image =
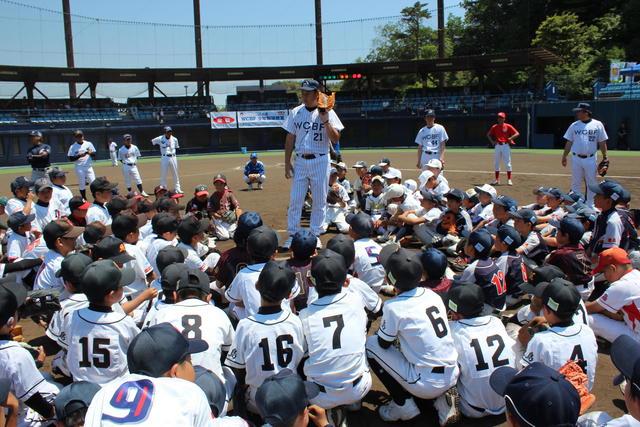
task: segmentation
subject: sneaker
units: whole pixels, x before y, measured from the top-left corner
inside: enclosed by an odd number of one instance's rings
[[[253,184],[248,184],[247,190],[250,191],[254,190],[253,189]]]
[[[262,183],[258,183],[257,189],[260,190],[264,189],[263,188],[263,187]]]
[[[511,179],[510,180],[509,178],[508,183],[509,186],[513,186],[513,183]]]
[[[281,247],[286,250],[289,250],[292,243],[293,236],[291,235],[288,236],[288,237],[282,245]]]
[[[421,414],[420,411],[415,402],[411,397],[405,401],[404,405],[400,406],[392,400],[388,403],[379,407],[378,409],[378,413],[382,420],[390,422],[395,421],[402,420],[404,421],[412,419]]]
[[[347,422],[346,411],[343,406],[338,406],[340,407],[335,407],[330,409],[326,411],[326,413],[329,423],[335,427],[347,427]]]
[[[382,285],[380,289],[380,293],[386,296],[390,296],[391,297],[396,295],[395,289],[393,286],[389,285]]]
[[[447,426],[455,423],[460,420],[459,404],[460,398],[455,385],[442,395],[437,398],[434,403],[434,406],[438,414],[439,424],[441,426]]]
[[[323,246],[321,241],[319,237],[317,237],[316,248],[317,250],[322,249]]]
[[[500,181],[499,180],[495,180],[490,184],[493,186],[500,185]]]
[[[145,191],[142,191],[141,194],[143,197],[149,197],[149,193],[148,195]]]

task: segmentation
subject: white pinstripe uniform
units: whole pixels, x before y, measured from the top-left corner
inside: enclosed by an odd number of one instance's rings
[[[85,190],[87,182],[89,185],[95,178],[95,173],[92,166],[93,160],[89,153],[95,153],[96,150],[93,144],[89,141],[83,140],[82,145],[75,141],[69,148],[67,156],[76,156],[86,154],[88,154],[74,161],[75,169],[78,181],[78,188],[81,190]]]
[[[122,146],[118,151],[118,158],[122,163],[122,171],[124,178],[126,188],[131,190],[131,180],[133,179],[136,184],[143,184],[137,166],[137,158],[141,156],[139,149],[136,145],[131,144],[130,147]]]
[[[117,166],[118,164],[118,152],[117,145],[116,143],[112,141],[109,145],[109,150],[110,158],[112,162],[112,166]]]
[[[322,227],[326,212],[326,203],[330,165],[329,150],[330,140],[325,126],[320,118],[317,108],[309,111],[303,104],[293,109],[282,127],[289,133],[295,135],[295,155],[293,180],[291,188],[288,216],[288,231],[291,236],[301,229],[300,220],[307,189],[311,187],[313,202],[310,221],[311,231],[318,236],[322,233]],[[345,128],[334,110],[329,110],[328,119],[334,129],[341,131]],[[304,159],[302,155],[316,155],[311,159]]]
[[[177,149],[180,148],[178,140],[176,137],[172,136],[168,139],[164,134],[151,140],[152,144],[160,146],[161,154],[161,185],[168,189],[168,185],[167,174],[169,170],[172,174],[175,190],[180,193],[182,192],[180,184],[177,157]]]
[[[435,123],[430,129],[427,125],[420,129],[414,142],[419,145],[422,151],[421,158],[422,169],[427,170],[426,164],[428,161],[435,158],[439,160],[442,153],[442,143],[445,143],[449,140],[448,135],[445,129],[442,125]]]

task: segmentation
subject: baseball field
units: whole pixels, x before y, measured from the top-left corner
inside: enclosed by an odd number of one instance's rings
[[[217,173],[225,174],[243,209],[260,212],[266,224],[277,230],[282,239],[286,238],[286,216],[289,197],[289,184],[284,177],[283,156],[282,152],[259,153],[265,165],[267,180],[262,191],[245,191],[246,186],[242,180],[243,166],[249,155],[232,154],[182,156],[178,159],[185,204],[197,184],[206,184],[212,188],[211,179]],[[533,199],[531,189],[540,186],[555,186],[567,191],[571,183],[570,168],[561,167],[561,150],[535,150],[515,149],[512,154],[514,187],[503,185],[497,188],[499,194],[505,194],[514,197],[521,204],[530,203]],[[493,151],[488,149],[449,149],[446,155],[445,174],[451,186],[462,190],[493,180]],[[609,358],[608,349],[600,347],[595,386],[593,392],[598,399],[591,410],[603,410],[616,417],[623,413],[624,403],[622,394],[611,382],[616,373]],[[382,157],[389,157],[394,167],[401,169],[404,179],[417,179],[419,172],[415,167],[416,161],[416,149],[391,149],[387,150],[343,150],[343,159],[349,166],[360,159],[375,164]],[[608,178],[618,181],[634,195],[640,194],[640,152],[610,152],[611,163]],[[366,398],[362,410],[349,417],[350,424],[354,426],[376,426],[384,424],[374,412],[377,404],[387,395],[379,382],[375,382],[372,390]],[[159,158],[149,158],[138,161],[146,192],[151,193],[154,186],[159,185],[160,173]],[[9,181],[20,175],[30,176],[30,168],[2,168],[0,172],[0,195],[9,196]],[[429,401],[419,402],[423,414],[404,425],[437,425],[437,418]],[[100,161],[95,166],[96,176],[108,176],[112,181],[123,182],[120,167],[112,167],[109,161]],[[30,321],[22,320],[25,338],[35,345],[43,343],[43,330]],[[466,420],[460,425],[479,426],[504,424],[504,416],[476,420]],[[71,172],[68,176],[68,185],[77,193],[77,182],[71,165],[61,165]],[[221,251],[231,246],[231,242],[222,242],[217,245]],[[632,208],[640,208],[639,198],[633,197]],[[326,241],[334,235],[331,230],[322,240]],[[354,178],[355,173],[351,169],[347,177]],[[503,172],[503,183],[507,179]],[[370,331],[375,332],[377,324]]]

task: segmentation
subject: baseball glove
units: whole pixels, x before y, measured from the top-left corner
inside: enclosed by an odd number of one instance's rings
[[[30,293],[25,304],[20,307],[19,311],[21,317],[26,318],[28,317],[33,319],[34,321],[41,320],[48,324],[55,312],[61,310],[60,299],[60,295],[58,291],[49,289],[44,289],[42,290],[37,290]]]
[[[329,94],[318,91],[318,109],[322,112],[329,111],[334,108],[335,102],[335,93],[329,93]]]
[[[228,223],[231,224],[235,223],[237,218],[235,211],[225,211],[221,216],[223,221]]]
[[[586,366],[585,362],[580,360],[578,361],[570,360],[557,371],[562,374],[563,374],[568,381],[575,387],[580,397],[581,402],[580,415],[586,413],[595,402],[596,398],[593,394],[589,393],[588,386],[588,378],[582,365]]]
[[[598,165],[597,170],[598,174],[603,177],[606,175],[609,167],[609,160],[607,159],[603,159]]]
[[[331,204],[335,204],[339,202],[340,198],[341,200],[340,195],[338,191],[334,189],[330,189],[327,194],[327,202]]]

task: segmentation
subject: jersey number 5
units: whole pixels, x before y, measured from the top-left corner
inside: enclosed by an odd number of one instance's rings
[[[506,282],[504,273],[500,270],[498,272],[494,274],[491,280],[491,283],[495,285],[497,291],[497,295],[502,295],[505,291],[506,293]]]
[[[129,410],[128,414],[122,417],[116,417],[102,413],[102,420],[107,420],[118,424],[135,423],[145,420],[150,409],[154,391],[154,385],[150,380],[146,379],[135,381],[129,381],[122,384],[116,391],[111,399],[110,404],[113,408]]]
[[[78,339],[82,348],[82,357],[78,364],[82,368],[90,368],[92,365],[97,368],[110,368],[110,354],[108,348],[104,348],[103,346],[110,346],[110,339],[106,338],[93,338],[93,343],[91,353],[95,356],[91,359],[90,352],[89,337],[85,337]]]

